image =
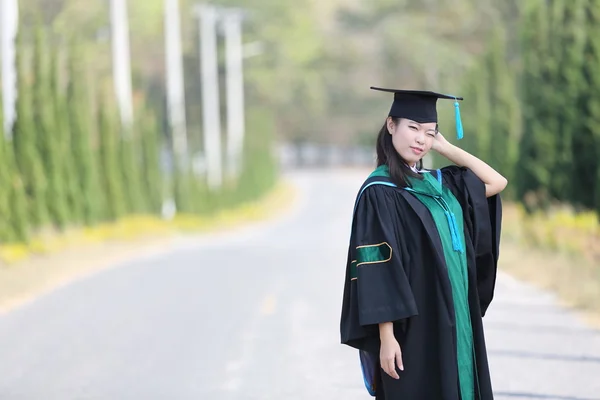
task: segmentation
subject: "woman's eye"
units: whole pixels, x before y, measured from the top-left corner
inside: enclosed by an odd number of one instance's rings
[[[410,126],[410,129],[415,130],[415,131],[418,130],[416,126]]]
[[[435,133],[433,132],[428,132],[428,135],[431,137],[435,137]]]

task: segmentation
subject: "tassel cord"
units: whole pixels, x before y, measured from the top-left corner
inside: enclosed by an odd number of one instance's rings
[[[455,99],[454,108],[455,106],[455,117],[456,121],[457,139],[460,139],[459,140],[463,138],[463,129],[460,111],[460,107],[458,102],[459,101]]]

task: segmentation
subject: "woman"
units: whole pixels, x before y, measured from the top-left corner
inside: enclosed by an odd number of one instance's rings
[[[394,100],[388,117],[377,138],[377,168],[363,184],[355,204],[346,273],[341,322],[341,343],[358,348],[367,390],[378,400],[487,400],[493,397],[482,324],[482,319],[493,297],[496,275],[501,219],[500,192],[508,185],[505,178],[481,160],[451,144],[438,131],[436,103],[438,98],[455,100],[458,127],[462,130],[457,98],[428,92],[372,88],[394,93]],[[422,159],[432,149],[456,164],[435,171],[421,170]]]

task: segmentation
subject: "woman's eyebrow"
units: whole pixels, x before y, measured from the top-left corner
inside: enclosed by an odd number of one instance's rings
[[[408,120],[410,124],[414,124],[419,126],[419,127],[423,126],[421,124],[417,122],[412,120]],[[436,128],[430,128],[425,131],[427,132],[432,131],[436,132],[437,130],[437,125]]]

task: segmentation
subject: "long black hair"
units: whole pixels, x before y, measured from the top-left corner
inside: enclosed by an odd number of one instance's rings
[[[393,146],[392,136],[388,130],[387,119],[378,135],[376,144],[377,162],[377,166],[386,165],[388,166],[391,179],[396,184],[401,187],[410,186],[407,177],[422,179],[422,176],[411,169],[401,157]],[[393,122],[396,126],[400,122],[400,118],[392,117]],[[422,169],[422,159],[417,164],[418,169]]]

